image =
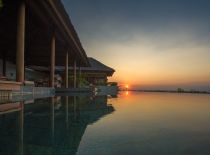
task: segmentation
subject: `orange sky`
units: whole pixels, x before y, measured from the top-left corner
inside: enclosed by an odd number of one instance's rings
[[[196,84],[197,85],[206,83],[209,84],[210,74],[210,65],[209,61],[210,55],[209,50],[210,48],[203,45],[196,45],[189,43],[190,38],[186,43],[185,47],[173,46],[168,48],[158,49],[157,44],[159,43],[155,42],[136,38],[129,44],[115,43],[114,44],[103,41],[103,44],[95,44],[91,46],[89,50],[93,51],[96,57],[97,58],[106,64],[114,68],[116,72],[113,77],[109,78],[110,81],[116,81],[121,84],[138,85],[146,86],[167,85],[172,85],[176,87],[184,85]],[[103,55],[103,59],[100,55],[100,53],[108,53]],[[179,34],[177,34],[177,40],[179,40]],[[98,49],[101,49],[99,54]],[[165,43],[168,44],[168,42]]]

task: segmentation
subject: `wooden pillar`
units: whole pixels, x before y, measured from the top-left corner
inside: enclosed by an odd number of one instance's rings
[[[54,87],[54,83],[55,71],[55,35],[54,33],[51,39],[51,58],[50,63],[51,61],[50,68],[50,82],[49,86],[52,87]]]
[[[79,67],[79,87],[81,87],[81,67]]]
[[[65,88],[68,88],[68,84],[69,86],[68,81],[68,69],[69,65],[68,58],[69,60],[68,56],[68,52],[66,52],[66,56],[65,67]]]
[[[26,2],[22,1],[19,7],[18,12],[17,19],[17,43],[16,60],[16,81],[20,82],[24,82],[24,60],[25,44],[25,3]]]
[[[76,88],[76,81],[77,83],[76,78],[76,67],[77,69],[76,63],[76,59],[74,62],[74,88]]]
[[[6,76],[6,53],[3,53],[2,66],[2,75],[5,76]]]

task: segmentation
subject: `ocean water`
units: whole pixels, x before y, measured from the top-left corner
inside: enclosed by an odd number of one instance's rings
[[[121,92],[116,96],[67,96],[60,97],[60,96],[49,98],[33,100],[25,102],[11,103],[0,105],[0,155],[94,155],[192,155],[210,155],[210,95],[194,94],[162,93]]]

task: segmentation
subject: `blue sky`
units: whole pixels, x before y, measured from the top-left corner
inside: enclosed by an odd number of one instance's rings
[[[143,88],[174,88],[179,87],[208,89],[210,85],[210,65],[209,61],[210,57],[210,33],[209,29],[210,25],[210,0],[62,0],[67,11],[86,51],[89,56],[94,57],[106,64],[116,69],[116,73],[110,80],[125,84],[129,84],[136,87]]]

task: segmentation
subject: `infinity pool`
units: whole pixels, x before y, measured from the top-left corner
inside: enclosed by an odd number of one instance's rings
[[[122,92],[116,96],[70,96],[56,97],[24,102],[6,104],[0,107],[0,155],[94,155],[186,155],[210,155],[210,95],[194,94],[158,93]]]

